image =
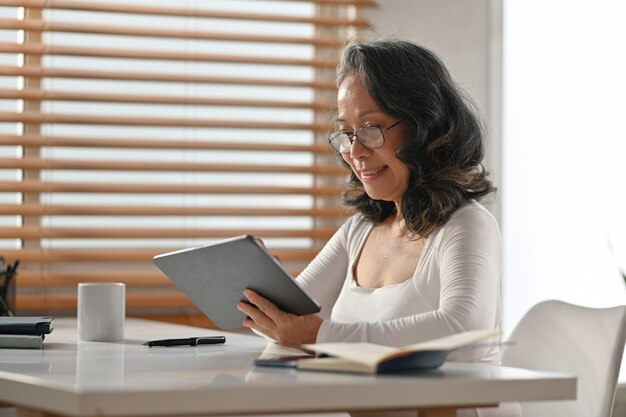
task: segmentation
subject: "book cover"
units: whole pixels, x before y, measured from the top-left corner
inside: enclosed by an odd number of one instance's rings
[[[442,365],[450,353],[457,349],[475,346],[486,346],[483,344],[475,345],[475,343],[498,336],[500,331],[494,330],[479,330],[459,333],[428,341],[399,348],[368,343],[324,343],[303,345],[303,348],[325,356],[293,360],[267,359],[260,359],[254,362],[257,366],[265,366],[288,367],[307,370],[365,373],[377,374],[392,373],[436,368]]]
[[[19,335],[9,334],[0,334],[0,349],[4,348],[7,349],[41,349],[43,345],[44,335],[25,335],[17,334]]]
[[[0,319],[0,334],[15,335],[36,335],[49,334],[53,329],[53,317],[6,317],[2,316]]]

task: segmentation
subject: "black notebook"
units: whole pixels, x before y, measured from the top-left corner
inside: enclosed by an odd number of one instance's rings
[[[0,317],[0,334],[15,335],[36,335],[49,334],[53,329],[53,317]]]

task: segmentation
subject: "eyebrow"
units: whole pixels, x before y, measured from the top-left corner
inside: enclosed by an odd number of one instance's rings
[[[366,110],[358,114],[357,115],[358,118],[362,118],[370,114],[371,113],[379,113],[383,114],[385,113],[380,110],[376,109],[368,109],[370,110]],[[337,117],[336,119],[335,117],[335,122],[345,122],[345,119]]]

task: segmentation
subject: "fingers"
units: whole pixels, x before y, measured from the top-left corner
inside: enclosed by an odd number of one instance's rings
[[[270,331],[275,328],[275,323],[264,313],[259,309],[253,305],[244,302],[240,302],[237,306],[238,310],[239,310],[248,316],[249,318],[244,321],[244,326],[251,327],[247,325],[254,323],[258,328],[254,328],[258,330]],[[248,322],[252,320],[252,323]]]
[[[244,320],[243,325],[260,332],[272,338],[280,344],[285,346],[294,347],[299,347],[304,343],[315,343],[319,330],[323,320],[316,315],[298,316],[280,310],[277,306],[267,299],[252,290],[246,289],[243,294],[250,302],[240,302],[236,307],[250,318]]]
[[[270,318],[275,321],[284,313],[269,300],[261,296],[252,290],[246,289],[244,291],[244,295],[249,301]]]
[[[246,289],[243,294],[249,301],[249,303],[241,302],[238,305],[238,309],[248,315],[249,319],[244,320],[243,325],[258,331],[269,336],[283,344],[281,334],[281,324],[287,313],[283,312],[270,301],[251,290]]]

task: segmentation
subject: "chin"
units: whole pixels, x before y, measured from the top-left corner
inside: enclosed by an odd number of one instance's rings
[[[372,192],[368,191],[365,187],[365,191],[368,196],[372,199],[374,200],[387,201],[393,201],[392,199],[385,195],[380,193]]]
[[[387,191],[389,190],[382,191],[379,186],[374,189],[364,186],[364,190],[369,197],[374,200],[377,200],[390,202],[401,201],[403,197],[403,193],[399,196],[395,196]]]

